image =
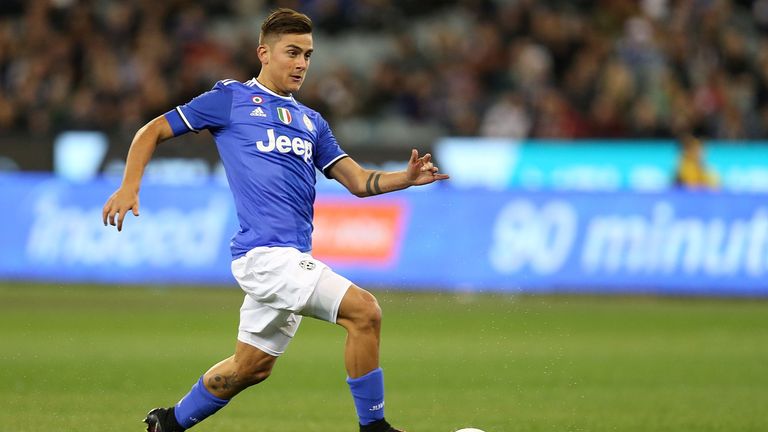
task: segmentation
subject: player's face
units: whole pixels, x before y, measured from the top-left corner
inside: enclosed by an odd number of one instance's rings
[[[283,34],[272,43],[260,48],[260,57],[265,80],[270,83],[278,93],[286,95],[299,90],[306,76],[313,50],[312,34]]]

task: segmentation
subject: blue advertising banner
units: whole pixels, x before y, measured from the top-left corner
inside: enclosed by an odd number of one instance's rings
[[[534,140],[518,141],[478,138],[445,138],[435,145],[435,155],[442,170],[451,173],[454,185],[460,187],[482,187],[500,189],[607,191],[625,190],[642,191],[664,191],[672,185],[680,153],[677,143],[671,140]],[[706,165],[718,178],[723,190],[735,192],[768,192],[768,143],[762,141],[746,143],[713,140],[706,142],[704,159]]]
[[[360,285],[413,289],[481,290],[516,292],[602,292],[768,296],[768,195],[753,194],[661,192],[649,193],[619,192],[546,192],[458,190],[445,183],[362,200],[340,191],[322,192],[316,206],[315,256]],[[118,184],[113,181],[73,184],[49,176],[7,175],[0,177],[0,279],[69,282],[193,284],[231,284],[229,240],[238,226],[227,187],[214,182],[193,187],[146,185],[142,190],[141,217],[128,216],[122,233],[101,224],[102,203]]]
[[[196,187],[146,186],[142,192],[140,218],[128,215],[122,232],[118,233],[114,227],[104,227],[101,222],[103,202],[118,187],[117,183],[104,181],[84,183],[72,183],[50,176],[0,175],[0,194],[3,198],[0,208],[0,278],[60,281],[188,283],[220,283],[230,280],[228,243],[236,223],[228,189],[216,185]]]

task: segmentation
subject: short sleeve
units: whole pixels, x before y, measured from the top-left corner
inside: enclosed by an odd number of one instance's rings
[[[196,132],[205,129],[211,129],[222,128],[229,124],[233,97],[231,89],[219,81],[211,90],[196,97],[186,104],[179,106],[165,114],[175,136],[191,131]]]
[[[348,156],[340,147],[327,122],[322,117],[318,116],[318,140],[316,145],[314,161],[315,166],[327,177],[330,169],[335,163]]]

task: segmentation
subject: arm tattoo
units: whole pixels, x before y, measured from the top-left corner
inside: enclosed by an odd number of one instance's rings
[[[374,181],[373,189],[376,194],[380,194],[383,193],[380,187],[379,186],[379,178],[380,180],[382,174],[381,173],[377,173],[375,178]]]
[[[376,173],[372,172],[369,176],[366,183],[366,191],[368,196],[372,196],[373,194],[373,192],[371,188],[371,183],[373,178]]]
[[[378,195],[383,193],[379,185],[379,180],[382,174],[377,172],[372,172],[369,176],[366,183],[366,191],[368,196]]]

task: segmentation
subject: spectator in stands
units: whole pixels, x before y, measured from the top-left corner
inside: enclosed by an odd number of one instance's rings
[[[691,135],[685,135],[680,140],[681,152],[674,179],[675,186],[686,189],[716,189],[719,184],[717,176],[706,167],[703,141]]]
[[[523,139],[528,136],[531,126],[531,122],[523,102],[522,98],[511,92],[506,92],[501,95],[499,99],[487,111],[483,119],[480,132],[482,136],[493,137],[519,139]]]
[[[434,126],[444,135],[525,135],[533,138],[668,137],[685,130],[733,140],[765,138],[767,129],[763,121],[768,102],[768,1],[742,2],[716,1],[645,2],[625,1],[498,1],[388,0],[384,1],[244,0],[101,2],[31,0],[0,5],[0,129],[43,134],[66,128],[94,128],[109,131],[130,130],[159,114],[160,107],[184,101],[206,89],[214,77],[226,76],[242,80],[259,71],[254,57],[255,33],[251,26],[275,6],[286,5],[306,9],[319,25],[317,32],[331,39],[324,46],[362,39],[355,49],[371,52],[352,54],[316,71],[317,75],[303,90],[330,121],[353,118],[373,126],[382,121]],[[496,130],[507,111],[519,127],[527,117],[532,125],[505,132]],[[515,108],[504,105],[509,92],[516,95]]]

